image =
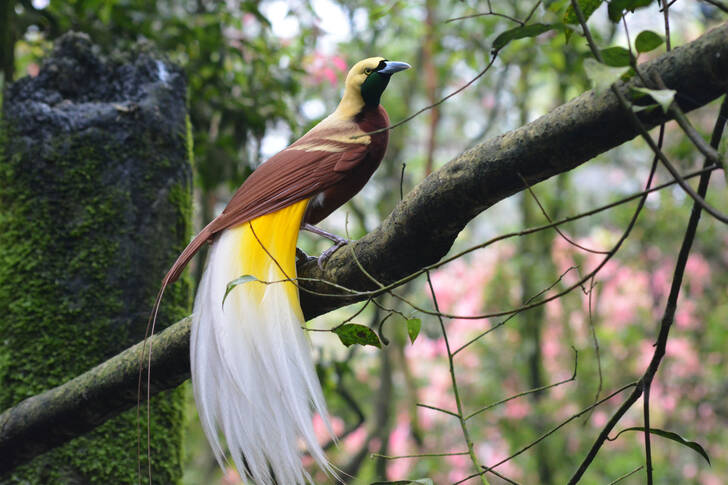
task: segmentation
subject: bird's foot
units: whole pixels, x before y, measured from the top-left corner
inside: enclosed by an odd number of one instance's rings
[[[335,244],[320,255],[318,259],[318,267],[323,270],[326,262],[330,256],[340,248],[350,243],[350,240],[338,236],[323,230],[311,224],[303,223],[302,229],[326,238],[335,243]]]
[[[308,223],[304,223],[301,227],[302,229],[312,233],[323,237],[337,244],[344,243],[341,245],[348,243],[349,241],[348,239],[342,238],[334,234],[328,232],[313,225]]]
[[[313,225],[314,224],[305,223],[300,227],[305,231],[311,232],[325,238],[334,243],[335,244],[325,251],[319,256],[318,261],[319,268],[323,270],[327,260],[341,247],[345,246],[351,242],[348,240],[326,231]]]
[[[345,239],[341,239],[321,254],[318,258],[317,263],[320,269],[323,270],[326,262],[337,250],[346,245],[351,241]]]

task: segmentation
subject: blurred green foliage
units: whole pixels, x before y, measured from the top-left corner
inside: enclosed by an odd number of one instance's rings
[[[291,101],[299,89],[301,57],[304,52],[306,36],[301,36],[300,41],[284,42],[272,35],[269,22],[261,12],[257,1],[234,1],[196,0],[184,1],[164,0],[151,2],[142,0],[51,0],[46,8],[37,11],[28,1],[8,2],[15,3],[16,21],[21,28],[15,40],[20,43],[17,62],[20,73],[32,62],[36,62],[55,37],[69,30],[86,32],[107,54],[117,50],[128,50],[132,45],[147,42],[184,67],[188,81],[190,115],[194,131],[197,184],[205,193],[223,184],[237,187],[259,162],[257,147],[268,126],[276,120],[291,121]]]

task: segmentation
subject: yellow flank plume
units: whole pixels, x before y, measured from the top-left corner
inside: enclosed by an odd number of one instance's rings
[[[236,261],[240,276],[251,275],[262,281],[277,281],[296,277],[295,252],[298,235],[303,217],[309,200],[303,200],[272,213],[262,216],[231,229],[238,249]],[[233,293],[244,287],[258,301],[263,301],[267,285],[256,282],[249,282],[234,288]],[[274,285],[285,285],[287,296],[293,307],[300,310],[297,286],[291,282],[281,282]]]

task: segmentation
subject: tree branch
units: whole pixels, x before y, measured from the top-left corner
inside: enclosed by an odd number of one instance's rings
[[[442,258],[448,251],[458,234],[472,218],[496,203],[525,188],[524,181],[530,186],[571,169],[637,136],[637,131],[611,91],[599,93],[589,91],[529,124],[469,149],[427,178],[408,194],[378,228],[357,242],[335,253],[322,272],[314,261],[304,262],[299,268],[299,277],[331,281],[342,286],[359,290],[370,290],[378,288],[359,268],[350,251],[355,251],[359,263],[381,283],[390,283]],[[0,474],[49,449],[84,433],[116,414],[137,404],[137,379],[142,347],[137,345],[67,383],[26,400],[0,415]],[[677,90],[676,100],[684,113],[706,104],[728,90],[728,24],[724,24],[694,41],[641,66],[648,79],[658,73],[668,88]],[[189,319],[185,319],[153,337],[152,394],[177,386],[189,377]],[[323,296],[306,292],[333,293],[333,287],[322,282],[301,281],[301,298],[305,316],[310,318],[367,297],[353,295]],[[640,112],[640,120],[650,128],[672,118],[659,109],[650,113]],[[616,86],[629,99],[629,87],[639,84],[636,79]]]

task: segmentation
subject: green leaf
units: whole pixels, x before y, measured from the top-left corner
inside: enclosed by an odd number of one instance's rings
[[[650,428],[650,433],[669,439],[691,449],[701,455],[707,462],[710,466],[710,460],[708,455],[702,446],[696,442],[687,440],[676,433],[656,428]],[[623,433],[629,431],[636,431],[645,432],[645,427],[631,427],[622,430],[613,438],[609,439],[609,441],[614,441]]]
[[[620,67],[629,66],[631,56],[629,50],[622,47],[612,47],[601,50],[601,54],[604,62],[607,66],[616,67]]]
[[[412,318],[407,320],[407,330],[411,343],[414,343],[420,331],[421,327],[421,320],[417,318]]]
[[[648,52],[660,46],[665,40],[658,34],[652,31],[646,30],[639,33],[635,41],[635,47],[637,51],[641,53]]]
[[[253,281],[259,281],[257,278],[251,275],[244,275],[231,281],[227,284],[225,293],[223,299],[222,304],[224,307],[224,303],[227,297],[232,290],[239,285],[247,283]]]
[[[374,22],[385,16],[391,14],[389,13],[398,8],[401,2],[399,0],[389,4],[389,1],[383,5],[372,8],[370,12],[370,21]]]
[[[381,349],[381,343],[375,332],[363,325],[350,323],[342,325],[331,330],[340,338],[340,339],[343,344],[348,347],[354,344],[371,345]]]
[[[588,20],[593,13],[602,4],[604,0],[578,0],[578,4],[586,21]],[[566,10],[563,17],[563,22],[567,24],[579,24],[579,20],[571,4]]]
[[[552,11],[557,12],[561,11],[568,0],[543,0],[544,9]]]
[[[604,64],[600,63],[594,59],[589,58],[584,61],[584,68],[587,76],[592,82],[596,91],[601,91],[608,88],[613,83],[619,79],[622,75],[628,71],[629,67],[611,67]]]
[[[643,111],[651,112],[661,107],[657,104],[651,104],[644,106],[632,105],[632,109],[635,113]]]
[[[608,14],[611,21],[616,23],[620,21],[624,10],[628,10],[633,13],[636,9],[648,6],[655,1],[653,0],[613,0],[608,5]]]
[[[648,95],[661,106],[666,114],[670,106],[673,101],[677,91],[668,89],[664,90],[656,90],[636,87],[632,90]]]
[[[552,24],[535,23],[517,27],[504,31],[497,37],[493,43],[493,50],[500,50],[512,41],[517,39],[535,37],[545,32],[558,29],[559,31],[563,28],[562,24]]]

